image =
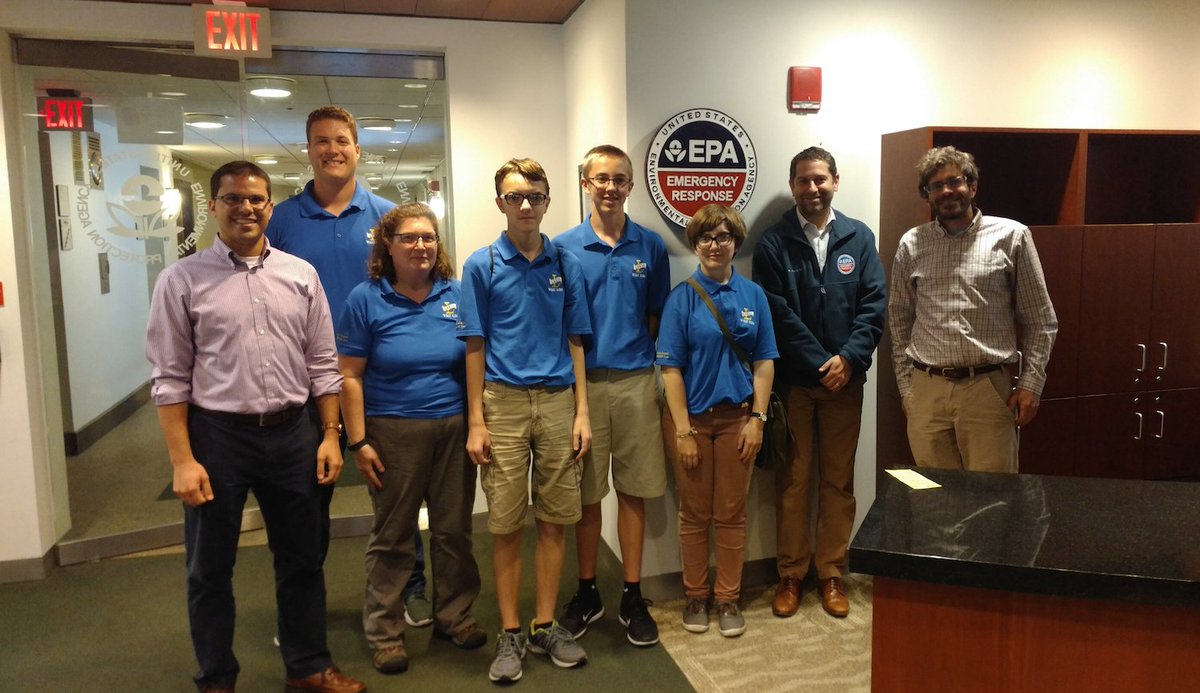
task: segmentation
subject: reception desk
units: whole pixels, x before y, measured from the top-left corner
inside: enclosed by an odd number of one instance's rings
[[[850,570],[874,576],[872,655],[872,679],[874,691],[1094,691],[1200,690],[1200,484],[991,474],[921,468],[918,473],[941,486],[918,491],[888,475],[850,548]]]

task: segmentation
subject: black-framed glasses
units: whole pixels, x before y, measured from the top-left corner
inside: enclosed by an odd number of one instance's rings
[[[967,177],[959,175],[949,178],[944,181],[933,182],[923,186],[923,190],[928,194],[935,194],[945,189],[956,190],[963,186],[967,181]]]
[[[550,197],[547,194],[537,193],[524,194],[513,192],[502,195],[502,199],[508,204],[515,207],[521,206],[523,202],[528,202],[531,207],[537,207],[546,203]]]
[[[697,247],[711,247],[714,243],[720,247],[727,247],[733,244],[734,240],[734,235],[730,233],[721,233],[714,236],[710,235],[703,236],[697,239]]]
[[[592,177],[585,178],[596,187],[603,188],[611,184],[618,189],[625,189],[633,183],[632,179],[622,176],[611,177],[603,174]]]
[[[437,244],[439,240],[439,236],[435,234],[400,233],[391,235],[391,238],[406,246],[415,246],[418,242],[422,242],[427,246],[431,246]]]
[[[231,207],[240,207],[243,202],[248,202],[253,209],[258,210],[262,210],[270,202],[270,198],[262,195],[256,195],[244,196],[233,193],[229,193],[216,197],[225,204]]]

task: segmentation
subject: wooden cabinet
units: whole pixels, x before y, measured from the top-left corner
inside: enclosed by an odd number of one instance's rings
[[[1194,462],[1200,443],[1200,359],[1200,143],[1200,132],[977,129],[932,127],[883,135],[880,246],[889,279],[896,247],[905,230],[930,220],[928,206],[918,197],[914,164],[929,147],[951,145],[975,155],[981,177],[976,202],[985,214],[1013,218],[1030,226],[1060,324],[1038,418],[1021,432],[1020,468],[1022,472],[1151,479],[1200,477],[1200,462]],[[886,332],[879,357],[878,469],[912,463],[890,357],[890,340]]]

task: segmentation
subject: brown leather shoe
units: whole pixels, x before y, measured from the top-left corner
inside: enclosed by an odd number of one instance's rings
[[[408,659],[406,651],[402,644],[396,644],[375,649],[372,654],[372,662],[375,669],[384,674],[393,674],[405,672],[408,667]]]
[[[316,691],[320,693],[361,693],[367,689],[365,684],[341,673],[337,667],[331,666],[325,670],[301,679],[285,679],[285,685],[287,693],[297,693],[303,691]]]
[[[437,637],[451,640],[455,646],[465,650],[477,649],[483,646],[487,641],[486,633],[473,621],[453,634],[447,633],[436,628],[434,630],[434,635]]]
[[[772,613],[778,617],[791,617],[797,612],[800,602],[800,578],[792,576],[783,576],[777,586],[772,605]]]
[[[847,616],[849,612],[849,604],[844,585],[839,577],[832,577],[820,581],[820,593],[825,611],[832,616],[840,618]]]

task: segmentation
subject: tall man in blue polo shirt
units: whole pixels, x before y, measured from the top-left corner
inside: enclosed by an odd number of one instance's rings
[[[605,614],[596,582],[597,562],[602,525],[601,502],[608,492],[610,466],[618,501],[617,525],[624,575],[619,621],[627,627],[627,640],[638,647],[658,643],[658,629],[640,593],[640,581],[645,523],[644,499],[660,497],[666,489],[666,465],[662,446],[646,443],[662,439],[660,397],[653,367],[659,320],[670,286],[670,270],[666,246],[658,235],[630,220],[623,207],[634,185],[632,164],[626,152],[610,144],[591,148],[583,160],[581,186],[590,197],[590,213],[584,222],[555,238],[555,244],[574,253],[583,266],[594,334],[594,348],[586,353],[590,424],[593,432],[592,448],[583,465],[581,521],[575,527],[580,586],[559,622],[577,638],[583,635],[589,624]]]
[[[308,153],[314,176],[301,193],[278,205],[266,233],[272,246],[305,259],[315,267],[325,288],[333,321],[337,324],[350,291],[367,278],[367,265],[377,221],[396,204],[358,184],[355,177],[361,152],[354,115],[339,106],[330,105],[317,108],[308,115],[306,126]],[[425,596],[424,557],[421,539],[419,533],[415,537],[415,562],[413,572],[404,592],[406,622],[414,626],[426,626],[432,623],[432,608]],[[328,506],[334,490],[330,486],[325,499],[325,544],[328,544]]]
[[[466,342],[466,387],[468,406],[468,455],[481,469],[481,484],[488,502],[489,529],[494,536],[493,567],[502,626],[489,679],[508,684],[521,678],[525,647],[549,657],[559,667],[573,667],[587,660],[571,633],[553,619],[565,551],[565,526],[580,521],[580,464],[591,442],[583,340],[592,334],[580,261],[551,242],[539,229],[550,200],[548,180],[542,166],[529,158],[506,161],[495,175],[496,205],[506,218],[508,226],[495,242],[473,253],[464,264],[458,333]],[[521,540],[529,502],[531,455],[534,516],[537,528],[535,617],[529,628],[523,628],[518,610],[521,573]]]

